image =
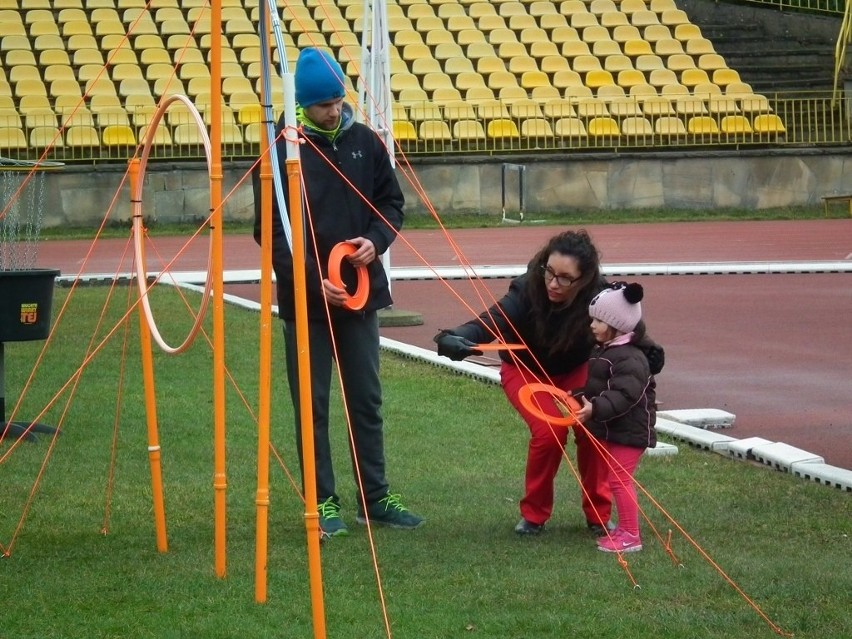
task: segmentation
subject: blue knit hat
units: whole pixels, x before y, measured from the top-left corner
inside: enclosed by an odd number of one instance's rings
[[[297,61],[294,79],[295,83],[295,100],[301,107],[306,108],[316,104],[343,98],[345,94],[345,78],[342,68],[329,52],[311,47],[302,50]]]

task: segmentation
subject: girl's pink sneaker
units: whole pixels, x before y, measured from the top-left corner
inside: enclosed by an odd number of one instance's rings
[[[636,552],[642,550],[642,545],[640,537],[621,530],[617,530],[608,536],[598,539],[598,550],[603,552],[616,553]]]

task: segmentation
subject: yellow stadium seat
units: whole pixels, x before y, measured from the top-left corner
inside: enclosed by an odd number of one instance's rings
[[[575,104],[584,99],[595,97],[592,89],[584,85],[580,85],[578,86],[569,86],[564,88],[563,95],[564,98],[572,100]]]
[[[488,75],[495,72],[507,72],[507,68],[505,63],[502,59],[495,55],[479,57],[476,62],[476,71],[483,75]]]
[[[720,125],[721,132],[726,134],[749,133],[753,132],[751,125],[747,117],[740,115],[729,115],[722,117]]]
[[[654,42],[654,53],[660,56],[669,56],[677,54],[684,54],[683,44],[678,40],[673,38],[663,38]]]
[[[587,132],[583,120],[573,117],[565,117],[556,120],[554,127],[555,135],[562,138],[582,138],[587,136]]]
[[[679,77],[672,71],[668,69],[653,69],[648,75],[648,83],[658,88],[670,84],[679,84]]]
[[[689,55],[698,56],[706,54],[715,54],[716,52],[714,47],[711,41],[703,37],[689,38],[685,44],[685,50]]]
[[[582,33],[582,40],[590,44],[600,41],[612,40],[609,30],[605,27],[597,25],[594,25],[583,28]]]
[[[186,92],[185,88],[181,80],[175,77],[171,77],[169,78],[162,78],[155,80],[153,88],[153,95],[158,98],[168,95],[179,94],[185,94]]]
[[[509,106],[510,106],[515,102],[519,100],[525,100],[529,98],[527,90],[521,87],[513,86],[508,86],[500,89],[497,93],[497,98]]]
[[[443,105],[449,102],[463,99],[460,91],[454,87],[452,88],[440,88],[435,90],[432,94],[432,101],[437,104]]]
[[[543,71],[530,70],[523,73],[521,77],[521,86],[525,89],[531,89],[543,86],[550,86],[550,80],[548,74]]]
[[[107,107],[92,110],[96,120],[96,125],[102,129],[108,126],[129,126],[130,122],[126,109],[120,106]]]
[[[62,33],[63,37],[68,38],[75,35],[83,35],[94,36],[90,22],[77,20],[74,20],[63,23],[62,28]]]
[[[570,71],[571,69],[570,63],[562,55],[550,55],[542,57],[539,61],[539,66],[542,72],[552,75],[560,71]]]
[[[607,103],[602,99],[595,97],[583,97],[575,100],[575,108],[578,115],[583,118],[606,117],[610,115]]]
[[[637,58],[641,56],[654,54],[653,53],[650,42],[642,39],[629,39],[622,42],[622,47],[624,54],[632,58]]]
[[[36,38],[44,35],[59,36],[59,30],[57,25],[53,22],[37,22],[30,25],[29,29],[31,38]]]
[[[689,24],[690,22],[689,18],[685,11],[678,9],[671,9],[667,10],[664,10],[660,16],[660,23],[669,26],[674,26],[682,24]]]
[[[642,33],[642,38],[652,44],[662,40],[674,39],[673,38],[670,28],[666,25],[660,24],[653,24],[645,27]]]
[[[408,108],[408,117],[411,121],[416,122],[431,120],[443,120],[443,114],[440,106],[431,102],[412,103]],[[394,120],[396,121],[399,119],[395,117]]]
[[[584,34],[586,29],[590,27],[600,27],[597,16],[588,12],[577,12],[570,15],[570,26],[576,29],[581,30]]]
[[[649,96],[642,100],[642,110],[644,115],[651,117],[658,117],[675,116],[676,113],[669,99],[664,96]]]
[[[539,61],[548,58],[560,57],[560,50],[558,45],[548,39],[547,41],[533,42],[528,44],[529,55]]]
[[[578,30],[568,25],[554,28],[550,33],[550,40],[561,47],[564,53],[564,47],[565,43],[582,42]]]
[[[448,123],[442,120],[428,120],[420,123],[418,133],[421,140],[429,142],[444,142],[452,140],[452,135]]]
[[[683,116],[704,115],[708,113],[703,100],[699,97],[693,95],[677,96],[673,101],[673,103],[676,113]]]
[[[576,73],[587,73],[593,71],[598,71],[602,70],[602,65],[600,60],[597,56],[591,55],[582,55],[575,57],[572,63],[572,67]]]
[[[732,97],[724,95],[710,95],[707,99],[707,105],[708,111],[712,114],[717,114],[721,115],[728,114],[734,114],[739,113],[740,110],[736,100]]]
[[[592,137],[616,137],[620,136],[620,128],[617,121],[613,118],[609,117],[597,117],[590,119],[587,125],[587,134]]]
[[[432,92],[439,88],[452,88],[455,86],[452,77],[442,72],[434,72],[425,74],[419,82],[420,86],[427,92]],[[479,74],[475,74],[480,78]]]
[[[16,81],[15,88],[15,95],[18,97],[29,95],[34,95],[47,96],[47,90],[42,80],[37,78],[27,78]]]
[[[505,70],[496,70],[487,74],[486,79],[486,85],[497,91],[505,87],[514,87],[518,86],[518,80],[515,74]]]
[[[0,108],[0,128],[21,128],[23,125],[20,115],[14,106],[6,107]]]
[[[44,35],[40,35],[35,38],[33,45],[33,49],[38,52],[40,65],[55,64],[70,64],[70,58],[68,54],[65,50],[64,42],[60,36]]]
[[[478,87],[473,87],[464,91],[464,98],[473,104],[476,105],[486,101],[491,101],[495,99],[495,95],[493,90],[486,86],[482,86]]]
[[[585,77],[584,84],[593,90],[603,86],[615,84],[615,81],[611,72],[602,69],[600,70],[593,70],[588,72]]]
[[[476,44],[487,43],[485,34],[474,26],[474,28],[467,28],[456,31],[454,31],[456,40],[459,45],[466,46]]]
[[[584,86],[583,83],[582,77],[578,72],[571,70],[566,71],[558,71],[553,76],[552,82],[553,86],[559,89],[563,89],[574,86]]]
[[[647,6],[644,0],[622,0],[619,6],[619,10],[629,15],[631,15],[638,11],[642,11],[647,10]]]
[[[641,101],[650,97],[657,97],[658,94],[656,88],[649,84],[646,83],[642,84],[636,84],[630,87],[629,94]]]
[[[544,116],[553,120],[569,117],[576,117],[577,115],[573,102],[571,100],[563,98],[549,100],[544,104],[543,109]]]
[[[136,137],[130,126],[111,125],[104,128],[102,134],[102,145],[109,147],[127,147],[136,145]]]
[[[592,52],[596,57],[603,58],[613,55],[623,55],[622,52],[621,45],[617,42],[613,40],[599,40],[592,43]]]
[[[732,84],[730,83],[740,82],[740,78],[739,74],[736,70],[728,68],[720,68],[713,71],[712,76],[712,82],[722,87]]]
[[[689,88],[710,81],[710,78],[705,70],[696,68],[690,68],[682,71],[680,79],[680,83]]]
[[[462,120],[475,120],[477,116],[474,106],[464,100],[460,99],[453,101],[449,101],[443,104],[442,108],[444,119],[452,122]]]
[[[687,69],[695,69],[696,65],[694,59],[689,54],[675,54],[669,56],[665,66],[673,71],[683,71]]]
[[[416,87],[406,87],[400,90],[396,99],[401,103],[407,104],[414,102],[428,100],[429,98],[427,92],[418,86]]]
[[[744,94],[732,94],[738,101],[740,110],[746,113],[760,113],[771,112],[772,109],[767,98],[760,94],[752,94],[748,95]]]
[[[538,63],[535,58],[525,54],[519,54],[510,57],[508,67],[509,71],[515,74],[520,75],[526,72],[533,71],[539,71]]]
[[[501,101],[497,99],[481,100],[476,106],[477,117],[482,120],[503,119],[510,119],[511,115],[507,106]]]
[[[32,148],[43,149],[50,147],[57,148],[65,146],[62,135],[57,126],[38,126],[30,129],[29,139],[29,143]]]
[[[184,123],[174,126],[172,136],[174,145],[183,146],[198,146],[202,145],[204,140],[201,133],[195,123]]]
[[[522,27],[514,24],[516,18],[521,16],[515,16],[510,23],[510,28],[519,33],[518,40],[521,42],[530,46],[534,44],[543,45],[552,44],[549,39],[548,33],[543,29],[539,27],[532,16],[526,16],[530,21],[529,25]]]
[[[681,136],[686,135],[687,131],[683,121],[681,118],[673,116],[664,116],[657,118],[654,122],[654,132],[656,135],[667,136]]]
[[[481,74],[475,72],[463,72],[458,74],[455,79],[454,86],[461,91],[465,91],[472,88],[480,87],[487,88],[487,84]]]
[[[65,78],[51,81],[50,86],[50,96],[72,96],[76,98],[81,98],[82,94],[79,84],[76,79],[70,79]]]
[[[641,116],[632,116],[624,118],[621,122],[621,133],[626,136],[635,137],[640,137],[651,136],[654,132],[654,128],[650,120]]]
[[[411,60],[411,73],[417,76],[424,76],[429,73],[441,73],[444,71],[440,63],[432,57],[422,57]]]
[[[718,69],[724,69],[728,67],[724,59],[721,55],[713,53],[707,53],[699,56],[697,63],[698,68],[708,71],[714,71]]]
[[[65,142],[67,146],[76,148],[87,147],[95,147],[100,146],[100,141],[97,129],[92,126],[72,126],[67,129],[65,133]]]
[[[529,98],[521,98],[513,101],[509,103],[509,110],[512,118],[518,120],[541,118],[545,117],[540,103],[533,99]]]
[[[710,135],[719,133],[719,127],[715,119],[709,116],[695,116],[688,119],[687,132],[694,135]]]
[[[496,51],[490,43],[486,42],[474,42],[467,46],[466,54],[469,59],[476,60],[486,57],[496,56]]]
[[[759,134],[764,134],[768,133],[775,134],[782,134],[787,132],[783,122],[779,116],[775,114],[760,114],[755,116],[752,123],[753,131]]]
[[[648,10],[640,10],[633,12],[630,16],[630,21],[633,25],[641,28],[660,23],[658,16],[655,12]]]
[[[409,121],[395,121],[393,124],[393,131],[394,139],[398,142],[413,142],[417,140],[417,133],[414,124]]]
[[[639,117],[643,115],[640,103],[635,97],[627,96],[607,98],[608,107],[610,115],[618,119]]]
[[[704,83],[700,83],[692,87],[692,94],[700,97],[705,100],[712,96],[722,96],[723,94],[722,89],[717,85],[711,82]]]
[[[621,72],[627,70],[632,70],[634,69],[632,61],[628,56],[621,54],[613,54],[607,56],[604,61],[604,69],[613,73]]]
[[[673,34],[674,38],[682,42],[686,42],[692,39],[704,38],[699,26],[689,22],[675,24]]]
[[[630,24],[629,20],[626,14],[618,10],[614,10],[609,12],[604,13],[599,16],[601,26],[605,27],[611,30],[621,26],[629,26]]]
[[[661,57],[654,54],[647,54],[645,55],[640,55],[635,58],[634,65],[636,69],[645,72],[649,72],[655,69],[665,69],[665,62]]]
[[[454,139],[463,142],[475,142],[482,141],[486,139],[485,131],[481,123],[477,120],[470,120],[461,120],[454,122],[452,130]]]
[[[0,126],[0,152],[12,149],[16,150],[25,149],[27,146],[27,141],[24,132],[21,128],[13,127],[4,127]]]
[[[488,139],[500,141],[516,140],[520,137],[520,133],[516,124],[513,120],[504,118],[488,121],[486,128],[486,135]]]

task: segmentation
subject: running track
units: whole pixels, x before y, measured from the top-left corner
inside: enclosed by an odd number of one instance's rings
[[[852,272],[703,275],[645,275],[630,278],[645,286],[644,313],[651,335],[666,348],[667,364],[658,379],[658,396],[663,408],[721,408],[737,415],[734,428],[726,433],[738,438],[757,436],[795,446],[824,457],[826,463],[852,470]],[[786,222],[702,222],[671,224],[590,225],[586,227],[601,252],[604,266],[649,264],[743,262],[771,263],[852,261],[852,220],[835,219]],[[382,328],[382,336],[433,350],[432,336],[440,329],[457,325],[472,316],[465,303],[478,311],[483,307],[469,282],[394,281],[395,309],[420,312],[425,324],[415,327]],[[464,262],[477,266],[517,266],[525,263],[559,228],[525,224],[492,229],[453,230],[452,237]],[[61,269],[63,276],[131,271],[127,240],[101,240],[93,244],[87,241],[47,241],[40,244],[39,265]],[[441,231],[406,231],[392,248],[392,267],[460,266],[460,260]],[[155,238],[147,250],[148,270],[160,270],[168,261],[176,272],[205,270],[208,242],[200,237],[184,248],[187,238]],[[259,250],[249,236],[226,236],[224,262],[227,271],[259,269]],[[257,301],[257,284],[228,284],[225,292]],[[498,298],[507,288],[507,279],[484,280],[491,295]]]

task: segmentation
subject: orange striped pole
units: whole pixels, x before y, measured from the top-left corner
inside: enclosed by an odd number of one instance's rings
[[[158,433],[157,408],[154,375],[152,342],[151,333],[145,315],[143,306],[138,304],[140,343],[146,417],[149,461],[151,476],[152,496],[157,550],[163,554],[168,550],[162,477],[160,447]],[[130,160],[129,170],[130,194],[137,193],[140,169],[140,161],[137,156]],[[142,235],[141,211],[133,214],[132,223],[133,233]],[[140,240],[140,246],[144,244]]]
[[[213,387],[214,409],[214,538],[215,572],[218,577],[224,578],[226,573],[226,488],[225,401],[224,287],[223,282],[223,241],[221,133],[222,110],[221,105],[221,37],[222,31],[221,0],[211,0],[211,133],[211,170],[210,174],[212,245],[211,250],[211,272],[213,295]]]
[[[261,145],[262,153],[260,161],[261,201],[261,246],[259,387],[256,510],[255,587],[255,602],[262,603],[267,602],[268,563],[269,458],[271,409],[271,367],[272,315],[271,311],[272,295],[272,173],[267,128],[264,124],[261,128]],[[264,10],[264,31],[269,34],[269,13]],[[261,74],[262,82],[261,95],[265,95],[266,74]]]
[[[288,146],[286,165],[288,182],[290,221],[292,232],[292,250],[294,277],[294,297],[300,407],[305,503],[305,523],[307,539],[308,564],[315,639],[326,639],[320,548],[320,532],[317,504],[310,361],[306,292],[305,231],[303,221],[301,202],[300,167],[294,101],[295,90],[293,77],[290,73],[284,78],[285,98],[290,100],[285,107],[287,122],[285,133]]]

